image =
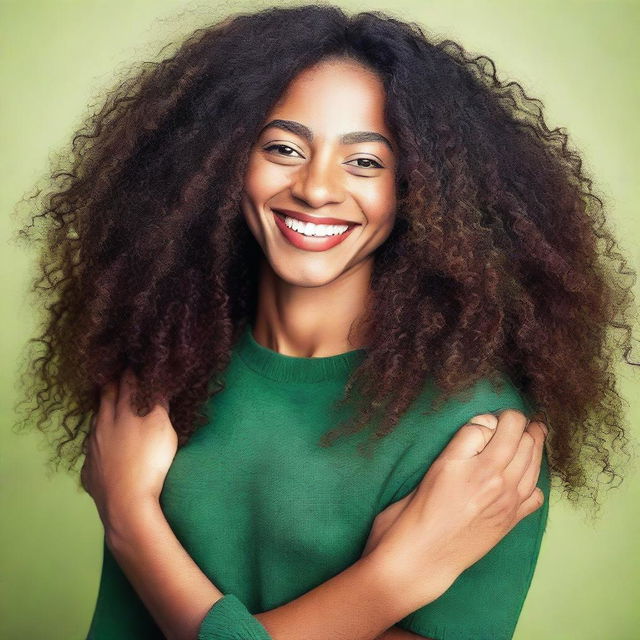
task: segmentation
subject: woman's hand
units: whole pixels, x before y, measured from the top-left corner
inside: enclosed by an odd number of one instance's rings
[[[476,416],[459,430],[431,466],[416,489],[381,512],[376,518],[362,556],[374,552],[405,584],[416,585],[416,608],[433,598],[433,581],[440,581],[443,593],[462,572],[486,554],[523,518],[541,506],[544,498],[540,489],[536,487],[540,471],[546,426],[539,422],[531,422],[519,411],[508,409],[501,412],[498,418],[491,414]],[[424,594],[418,592],[422,584],[430,591]]]
[[[168,403],[162,398],[144,418],[135,414],[131,404],[131,397],[138,380],[131,370],[127,369],[118,383],[110,382],[102,388],[100,406],[88,438],[87,452],[81,472],[81,484],[93,498],[106,531],[132,510],[140,507],[140,503],[145,500],[158,501],[166,475],[177,451],[177,435],[168,417]]]

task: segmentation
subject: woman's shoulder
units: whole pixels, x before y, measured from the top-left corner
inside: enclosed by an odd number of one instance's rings
[[[531,403],[524,392],[512,377],[500,371],[492,377],[483,377],[455,392],[447,394],[437,387],[433,381],[427,381],[421,393],[414,404],[412,419],[423,423],[422,417],[455,431],[470,418],[480,413],[492,413],[508,408],[513,408],[521,411],[526,414],[532,411]]]
[[[502,373],[495,378],[481,378],[442,401],[443,395],[433,383],[428,383],[398,426],[395,452],[389,449],[389,454],[394,456],[393,472],[388,476],[380,504],[381,508],[398,499],[417,484],[457,431],[474,416],[483,413],[494,413],[507,408],[512,408],[530,416],[533,411],[529,402],[512,378]]]
[[[494,413],[510,407],[530,416],[533,411],[531,404],[525,394],[510,376],[500,373],[494,377],[484,377],[457,391],[446,395],[431,381],[426,382],[421,392],[402,418],[398,426],[397,436],[402,447],[415,449],[423,460],[425,454],[437,455],[459,429],[474,416],[483,413]]]

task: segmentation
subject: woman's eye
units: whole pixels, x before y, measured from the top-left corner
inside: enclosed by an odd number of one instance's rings
[[[369,158],[358,158],[353,161],[349,161],[352,162],[361,162],[372,163],[364,166],[360,165],[359,164],[359,168],[368,169],[373,168],[377,169],[380,168],[384,168],[380,164],[373,160]]]
[[[283,155],[286,157],[296,157],[288,153],[283,152],[282,150],[288,150],[297,154],[298,152],[288,145],[282,144],[271,144],[263,149],[268,152],[274,152],[271,150],[277,149],[279,155]],[[365,169],[379,169],[383,168],[381,165],[372,159],[368,158],[358,158],[348,162],[363,162],[367,164],[363,165],[358,165],[358,168]]]
[[[297,153],[296,151],[289,146],[284,144],[273,144],[266,147],[265,146],[265,151],[269,151],[276,148],[279,149],[288,149]],[[283,154],[282,155],[289,157],[294,157],[287,153]]]

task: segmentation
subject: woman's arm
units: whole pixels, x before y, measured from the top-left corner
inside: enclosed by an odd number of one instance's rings
[[[276,640],[324,640],[327,636],[363,640],[372,640],[409,614],[438,598],[450,587],[458,575],[494,547],[515,524],[542,504],[542,493],[536,486],[544,438],[540,423],[530,431],[525,414],[507,408],[490,426],[468,424],[459,429],[412,493],[377,516],[363,557],[333,578],[287,604],[255,616]],[[224,595],[205,577],[178,541],[161,511],[159,499],[163,483],[177,448],[177,436],[168,416],[168,403],[164,400],[143,417],[132,411],[131,394],[136,384],[132,373],[127,373],[118,384],[109,383],[104,387],[98,416],[88,439],[88,450],[80,478],[94,500],[105,528],[106,542],[131,584],[170,639],[196,638],[208,611]],[[240,637],[229,628],[229,637]]]
[[[105,540],[112,555],[156,623],[170,640],[195,639],[202,630],[201,624],[211,608],[223,595],[200,570],[174,535],[160,508],[160,496],[164,481],[177,449],[177,435],[168,416],[169,404],[163,397],[150,413],[142,416],[133,410],[132,397],[137,385],[133,370],[127,369],[120,380],[107,383],[102,389],[100,406],[87,441],[87,451],[81,474],[82,485],[94,500],[105,529]],[[326,583],[286,605],[259,615],[277,639],[343,637],[372,640],[417,607],[430,601],[420,594],[418,603],[405,591],[396,612],[392,595],[398,592],[396,586],[390,591],[389,579],[373,558],[356,563]],[[214,609],[209,620],[220,622],[223,618]],[[229,637],[237,637],[238,629],[229,628]],[[426,592],[431,598],[431,589],[427,586]]]
[[[130,509],[112,514],[105,528],[107,545],[143,602],[169,640],[196,640],[202,621],[212,607],[223,595],[199,568],[179,542],[163,514],[159,502],[149,500]],[[329,637],[357,640],[408,640],[424,637],[398,628],[389,628],[416,608],[404,589],[398,589],[392,576],[374,552],[361,559],[331,579],[289,603],[255,616],[274,640],[325,640]],[[449,586],[434,576],[433,600]]]

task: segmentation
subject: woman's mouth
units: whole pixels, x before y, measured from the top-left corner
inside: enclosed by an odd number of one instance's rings
[[[306,223],[272,210],[275,221],[285,239],[294,246],[300,249],[312,251],[323,251],[332,248],[346,239],[358,224],[330,225]]]

